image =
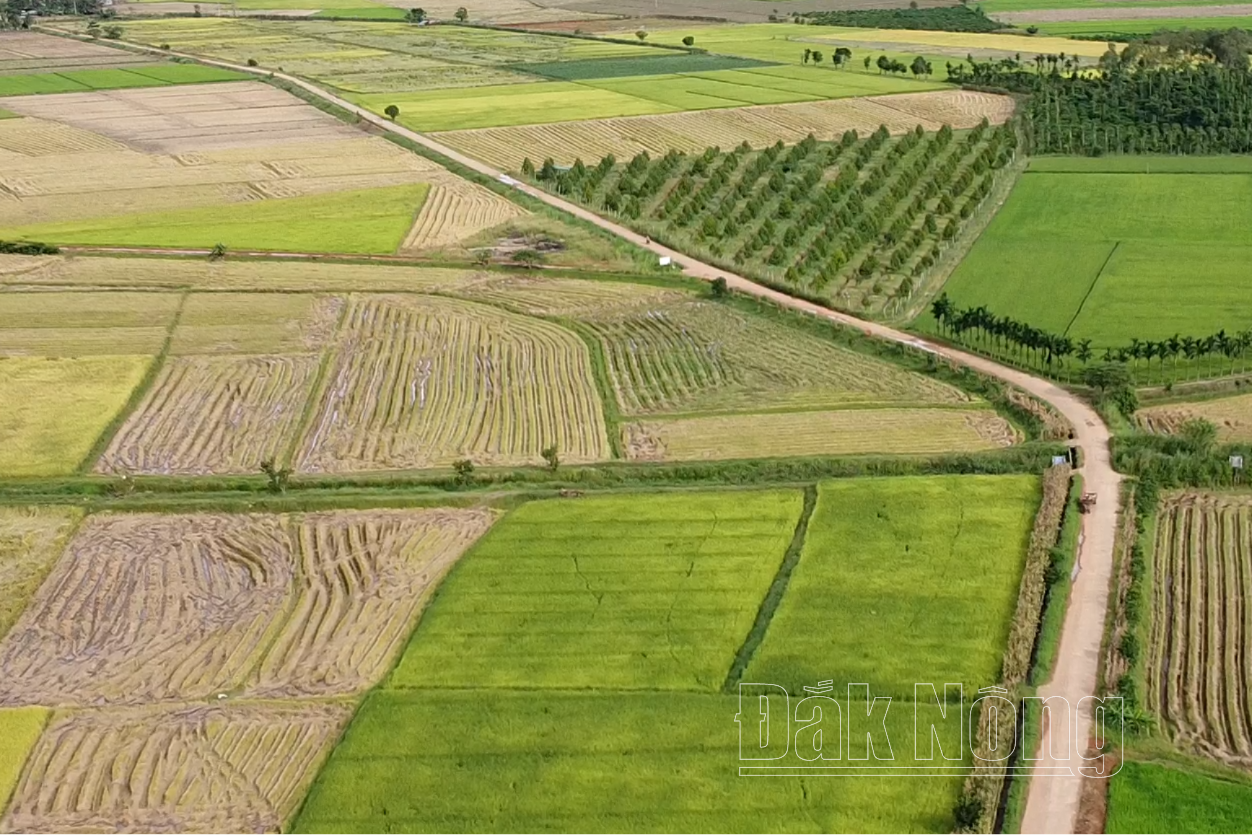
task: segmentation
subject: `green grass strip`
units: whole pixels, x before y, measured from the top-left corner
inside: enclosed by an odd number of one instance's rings
[[[80,475],[89,475],[95,463],[103,454],[115,435],[130,415],[140,404],[155,382],[169,354],[174,334],[182,315],[189,293],[184,292],[168,327],[166,336],[159,351],[153,359],[140,383],[135,387],[123,408],[114,416],[75,470]]]
[[[1052,551],[1053,561],[1051,569],[1055,580],[1047,587],[1035,651],[1035,657],[1028,678],[1029,685],[1036,686],[1050,679],[1058,650],[1071,587],[1071,575],[1077,554],[1079,536],[1083,522],[1077,505],[1083,489],[1083,478],[1077,474],[1073,478],[1057,544]]]
[[[781,603],[791,576],[798,562],[805,543],[808,525],[817,502],[817,486],[812,484],[805,487],[803,507],[793,537],[773,581],[762,602],[753,625],[739,650],[723,684],[722,692],[733,693],[752,659],[753,655],[762,642],[774,615]]]

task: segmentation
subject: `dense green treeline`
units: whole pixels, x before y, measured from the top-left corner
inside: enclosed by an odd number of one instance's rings
[[[811,12],[797,15],[803,22],[819,25],[862,28],[929,30],[987,33],[1013,27],[991,19],[980,8],[958,5],[937,8],[865,9]]]

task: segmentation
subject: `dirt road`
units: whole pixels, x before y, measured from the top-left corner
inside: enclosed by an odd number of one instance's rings
[[[1054,678],[1040,690],[1040,696],[1063,696],[1073,707],[1095,692],[1112,567],[1120,477],[1111,466],[1108,429],[1094,410],[1074,395],[1051,382],[999,364],[985,358],[795,298],[691,258],[561,198],[520,183],[516,187],[535,198],[596,225],[620,237],[680,264],[686,275],[709,281],[722,276],[734,290],[863,331],[868,335],[917,347],[1015,385],[1052,405],[1075,426],[1075,440],[1085,453],[1081,472],[1086,490],[1097,494],[1096,510],[1083,519],[1084,542],[1066,616]],[[1074,829],[1081,795],[1081,775],[1077,772],[1076,757],[1085,750],[1093,728],[1090,712],[1082,712],[1071,725],[1070,715],[1059,716],[1044,730],[1040,767],[1071,766],[1072,776],[1035,778],[1031,784],[1021,832],[1071,833]],[[501,181],[505,174],[438,142],[363,109],[304,80],[279,72],[275,76],[378,126],[424,146],[486,176]],[[269,71],[184,54],[189,59],[263,77],[271,75]],[[1075,759],[1059,763],[1050,757],[1055,749],[1069,748]],[[174,55],[133,43],[132,47],[159,54]],[[1070,745],[1058,742],[1067,737]]]

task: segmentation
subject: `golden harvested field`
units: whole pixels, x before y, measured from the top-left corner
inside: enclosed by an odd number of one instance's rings
[[[302,262],[224,260],[215,263],[206,260],[93,257],[40,257],[0,255],[0,287],[31,288],[49,288],[58,286],[253,291],[338,291],[419,292],[444,291],[487,278],[492,275],[471,269]]]
[[[434,185],[438,201],[425,203],[405,244],[406,252],[446,246],[525,213],[519,206],[381,138],[368,136],[288,94],[257,81],[3,98],[0,107],[28,117],[0,120],[0,229],[5,237],[22,237],[24,228],[122,216],[151,216],[155,213],[422,184]],[[412,221],[416,205],[408,209],[404,222]]]
[[[317,356],[224,356],[178,356],[167,361],[151,390],[114,437],[94,468],[100,473],[185,475],[259,472],[261,461],[281,459],[298,427],[303,406],[309,396],[319,365]]]
[[[206,699],[223,692],[275,696],[348,694],[364,691],[387,671],[427,594],[445,570],[494,520],[490,510],[443,510],[335,512],[292,517],[132,514],[89,518],[8,636],[0,644],[0,705],[128,705]]]
[[[557,444],[563,459],[572,463],[605,460],[609,451],[606,431],[586,346],[575,334],[559,326],[477,304],[434,297],[389,296],[353,298],[320,400],[295,463],[299,472],[341,472],[445,466],[465,457],[481,464],[541,463],[540,450]]]
[[[47,574],[81,515],[77,510],[59,508],[15,507],[0,509],[0,637],[7,633]]]
[[[0,813],[5,808],[19,780],[28,756],[38,740],[51,713],[48,709],[40,707],[0,708]]]
[[[113,418],[125,405],[131,393],[141,380],[152,358],[145,356],[91,356],[69,359],[34,357],[0,358],[0,440],[0,476],[46,476],[72,473]]]
[[[284,293],[194,293],[187,296],[170,347],[172,355],[203,354],[294,354],[317,353],[329,342],[344,307],[343,299],[336,296]]]
[[[960,54],[989,52],[1018,53],[1027,56],[1064,53],[1068,55],[1098,58],[1108,50],[1106,42],[1073,40],[1068,38],[1021,35],[914,30],[862,29],[837,27],[832,34],[817,34],[805,33],[805,40],[836,45],[851,43],[882,49],[901,49],[920,52],[929,47],[958,49]]]
[[[651,307],[689,301],[687,294],[660,286],[615,281],[572,279],[557,279],[530,275],[526,276],[493,276],[462,285],[453,292],[464,297],[510,308],[524,314],[546,317],[574,317],[603,316],[615,311]]]
[[[1223,441],[1243,441],[1252,440],[1252,393],[1187,403],[1177,403],[1146,408],[1139,411],[1136,415],[1137,422],[1148,431],[1159,433],[1171,433],[1179,431],[1188,420],[1199,418],[1210,421],[1217,427],[1219,439]]]
[[[632,415],[817,407],[856,404],[953,405],[970,402],[970,397],[958,389],[842,347],[801,330],[739,313],[723,305],[703,301],[682,300],[584,317],[585,325],[600,340],[622,413]]]
[[[454,148],[508,170],[520,170],[522,159],[528,157],[537,165],[548,156],[566,166],[579,157],[585,162],[597,161],[609,153],[626,160],[643,151],[656,155],[675,149],[693,154],[711,146],[731,148],[746,141],[754,147],[797,142],[811,134],[820,140],[838,139],[849,128],[868,134],[883,125],[897,135],[919,126],[932,131],[947,123],[954,128],[972,128],[984,118],[997,125],[1011,117],[1014,105],[1010,97],[963,90],[940,91],[656,115],[444,132],[432,135]]]
[[[478,185],[460,180],[434,186],[419,212],[412,228],[399,250],[402,254],[454,245],[483,231],[528,213],[516,204]]]
[[[239,704],[161,708],[129,708],[59,713],[37,742],[0,827],[9,832],[129,831],[224,832],[277,832],[291,816],[353,711],[348,703],[321,702],[297,704]]]
[[[1007,421],[989,409],[886,409],[727,415],[634,423],[623,425],[623,442],[631,461],[681,461],[814,455],[899,454],[933,454],[994,449],[1011,445],[1018,437]]]

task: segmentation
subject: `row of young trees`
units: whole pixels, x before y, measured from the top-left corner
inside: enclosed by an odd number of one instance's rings
[[[931,311],[942,332],[958,341],[1011,358],[1024,365],[1053,371],[1072,357],[1085,366],[1097,359],[1102,362],[1127,364],[1134,370],[1143,362],[1143,371],[1151,375],[1153,361],[1160,380],[1175,379],[1195,373],[1197,361],[1216,357],[1229,362],[1229,371],[1233,373],[1237,361],[1246,362],[1252,355],[1252,328],[1230,335],[1224,330],[1202,337],[1177,335],[1161,340],[1145,340],[1134,338],[1123,346],[1107,347],[1100,352],[1093,348],[1091,339],[1076,340],[1064,335],[1052,333],[1006,316],[997,316],[985,306],[958,308],[944,292],[931,304]],[[1179,370],[1179,360],[1186,360],[1188,364]]]
[[[822,298],[866,309],[865,299],[879,305],[909,297],[919,277],[930,269],[989,192],[994,171],[1011,161],[1018,141],[1011,126],[994,128],[985,122],[959,139],[949,126],[930,134],[919,127],[894,141],[885,126],[864,138],[849,130],[837,141],[819,141],[811,136],[788,148],[781,143],[756,151],[745,143],[727,152],[712,147],[695,156],[672,152],[655,159],[644,152],[623,165],[610,155],[591,167],[578,160],[566,170],[547,159],[539,170],[527,159],[521,171],[555,191],[634,223],[637,228],[718,263]]]

